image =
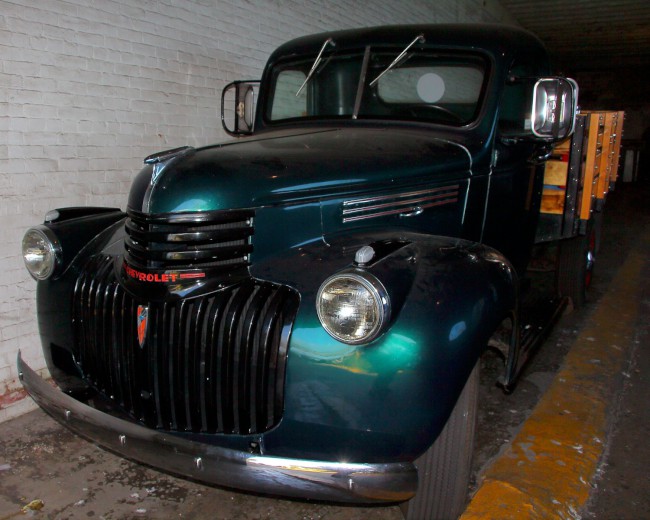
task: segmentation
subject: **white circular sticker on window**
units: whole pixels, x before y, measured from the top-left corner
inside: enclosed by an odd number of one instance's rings
[[[417,83],[417,91],[418,95],[424,102],[431,103],[435,103],[441,99],[445,92],[445,84],[443,79],[436,73],[426,73],[420,77]]]

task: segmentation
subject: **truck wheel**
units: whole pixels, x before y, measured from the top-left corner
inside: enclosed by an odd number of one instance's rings
[[[603,210],[599,212],[595,212],[593,216],[594,223],[593,223],[595,242],[594,250],[596,254],[599,253],[601,244],[602,234],[602,230],[604,217]]]
[[[558,294],[571,298],[574,308],[579,308],[584,304],[586,297],[586,290],[590,285],[593,273],[596,248],[596,228],[590,220],[585,235],[563,240],[559,243],[556,274]]]
[[[479,384],[479,362],[477,362],[442,432],[434,443],[415,463],[418,470],[418,488],[416,497],[400,505],[405,520],[431,520],[456,519],[463,511],[466,505],[476,422]]]

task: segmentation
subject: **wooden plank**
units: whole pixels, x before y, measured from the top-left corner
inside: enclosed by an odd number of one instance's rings
[[[555,214],[562,215],[564,211],[564,204],[566,196],[566,192],[564,189],[552,188],[547,188],[545,187],[542,192],[541,209],[541,213]]]
[[[550,159],[546,163],[544,177],[544,184],[547,185],[566,186],[568,170],[568,162]]]
[[[624,111],[618,111],[616,119],[616,125],[613,131],[613,136],[612,151],[613,155],[610,180],[610,189],[612,188],[618,177],[621,149],[621,144],[623,133]]]
[[[599,162],[599,177],[597,183],[597,187],[595,191],[595,197],[600,200],[604,199],[609,190],[612,166],[612,129],[615,124],[615,117],[618,113],[609,111],[602,114],[604,118],[604,124],[600,157]]]
[[[598,177],[599,159],[602,148],[602,124],[604,117],[599,113],[590,113],[586,116],[589,118],[589,130],[584,171],[582,178],[582,197],[579,206],[580,210],[579,217],[582,220],[589,220],[592,206],[592,197],[594,193],[594,187]]]
[[[554,155],[568,154],[570,152],[571,142],[571,138],[569,138],[562,141],[554,146]]]

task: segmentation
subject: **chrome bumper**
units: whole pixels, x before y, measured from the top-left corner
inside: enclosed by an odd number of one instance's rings
[[[164,432],[149,429],[104,413],[80,402],[48,384],[25,363],[19,352],[17,362],[20,379],[26,390],[41,408],[70,429],[104,447],[123,456],[168,472],[185,476],[203,482],[259,493],[318,500],[359,503],[398,502],[412,498],[417,488],[417,471],[412,463],[364,464],[292,459],[252,454],[182,439]]]

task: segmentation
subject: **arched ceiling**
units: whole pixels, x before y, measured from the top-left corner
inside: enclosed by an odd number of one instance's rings
[[[513,15],[522,26],[538,35],[547,45],[550,51],[562,66],[574,66],[583,70],[645,65],[650,67],[650,0],[501,0],[501,4]]]

